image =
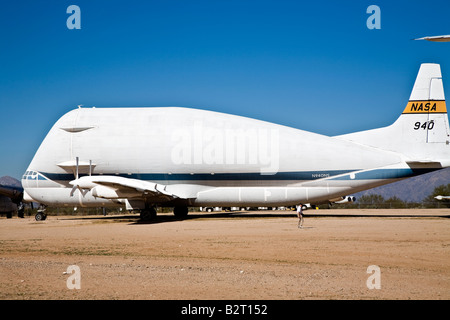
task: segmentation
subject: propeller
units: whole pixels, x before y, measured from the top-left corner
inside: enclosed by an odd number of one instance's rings
[[[74,181],[78,181],[79,175],[79,157],[76,157],[76,165],[74,175],[75,176],[75,180]],[[72,191],[71,189],[70,195],[72,198],[76,189],[79,189],[81,193],[82,190],[80,189],[78,184],[73,184]],[[70,183],[71,185],[73,181],[72,181]]]
[[[70,193],[70,196],[73,197],[75,190],[78,189],[83,196],[86,195],[89,190],[86,190],[80,187],[79,183],[78,185],[79,177],[79,157],[76,157],[76,165],[74,174],[75,178],[76,179],[70,182],[73,186]],[[89,176],[93,175],[92,174],[92,160],[90,160],[89,163]]]

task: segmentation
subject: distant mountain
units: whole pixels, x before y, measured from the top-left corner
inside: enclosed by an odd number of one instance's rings
[[[21,182],[18,180],[12,177],[8,176],[2,176],[4,177],[0,177],[0,184],[3,185],[17,187],[22,187]]]
[[[396,196],[398,198],[404,201],[411,202],[420,202],[434,191],[435,187],[442,185],[446,185],[450,183],[450,168],[440,170],[436,171],[390,184],[354,194],[357,199],[363,195],[377,194],[382,196],[386,199]]]

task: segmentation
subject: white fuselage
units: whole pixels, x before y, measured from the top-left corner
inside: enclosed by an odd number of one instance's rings
[[[370,188],[431,170],[427,167],[412,169],[406,164],[400,154],[344,140],[243,117],[208,111],[185,108],[169,107],[165,108],[80,108],[70,111],[57,121],[38,150],[22,180],[26,195],[36,201],[47,205],[100,206],[123,205],[121,200],[95,197],[89,192],[75,189],[68,183],[78,175],[100,175],[117,176],[154,182],[166,186],[167,190],[178,195],[180,199],[157,204],[162,206],[177,203],[193,206],[217,206],[290,205],[309,202],[317,203]]]

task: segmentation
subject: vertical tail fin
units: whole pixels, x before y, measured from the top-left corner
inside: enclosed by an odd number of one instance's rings
[[[387,127],[338,136],[340,138],[382,149],[401,153],[410,159],[420,160],[445,159],[450,159],[450,132],[441,73],[440,64],[435,64],[426,63],[421,65],[409,100],[403,112],[397,120],[391,125]]]
[[[409,139],[418,143],[448,143],[450,133],[449,129],[447,113],[442,79],[440,65],[436,64],[422,64],[417,77],[408,103],[403,113],[397,122],[402,121]],[[413,132],[407,127],[413,125]]]

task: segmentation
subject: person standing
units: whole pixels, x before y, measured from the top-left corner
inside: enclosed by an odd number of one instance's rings
[[[298,224],[298,228],[302,228],[303,226],[303,208],[302,204],[299,204],[297,207]]]

